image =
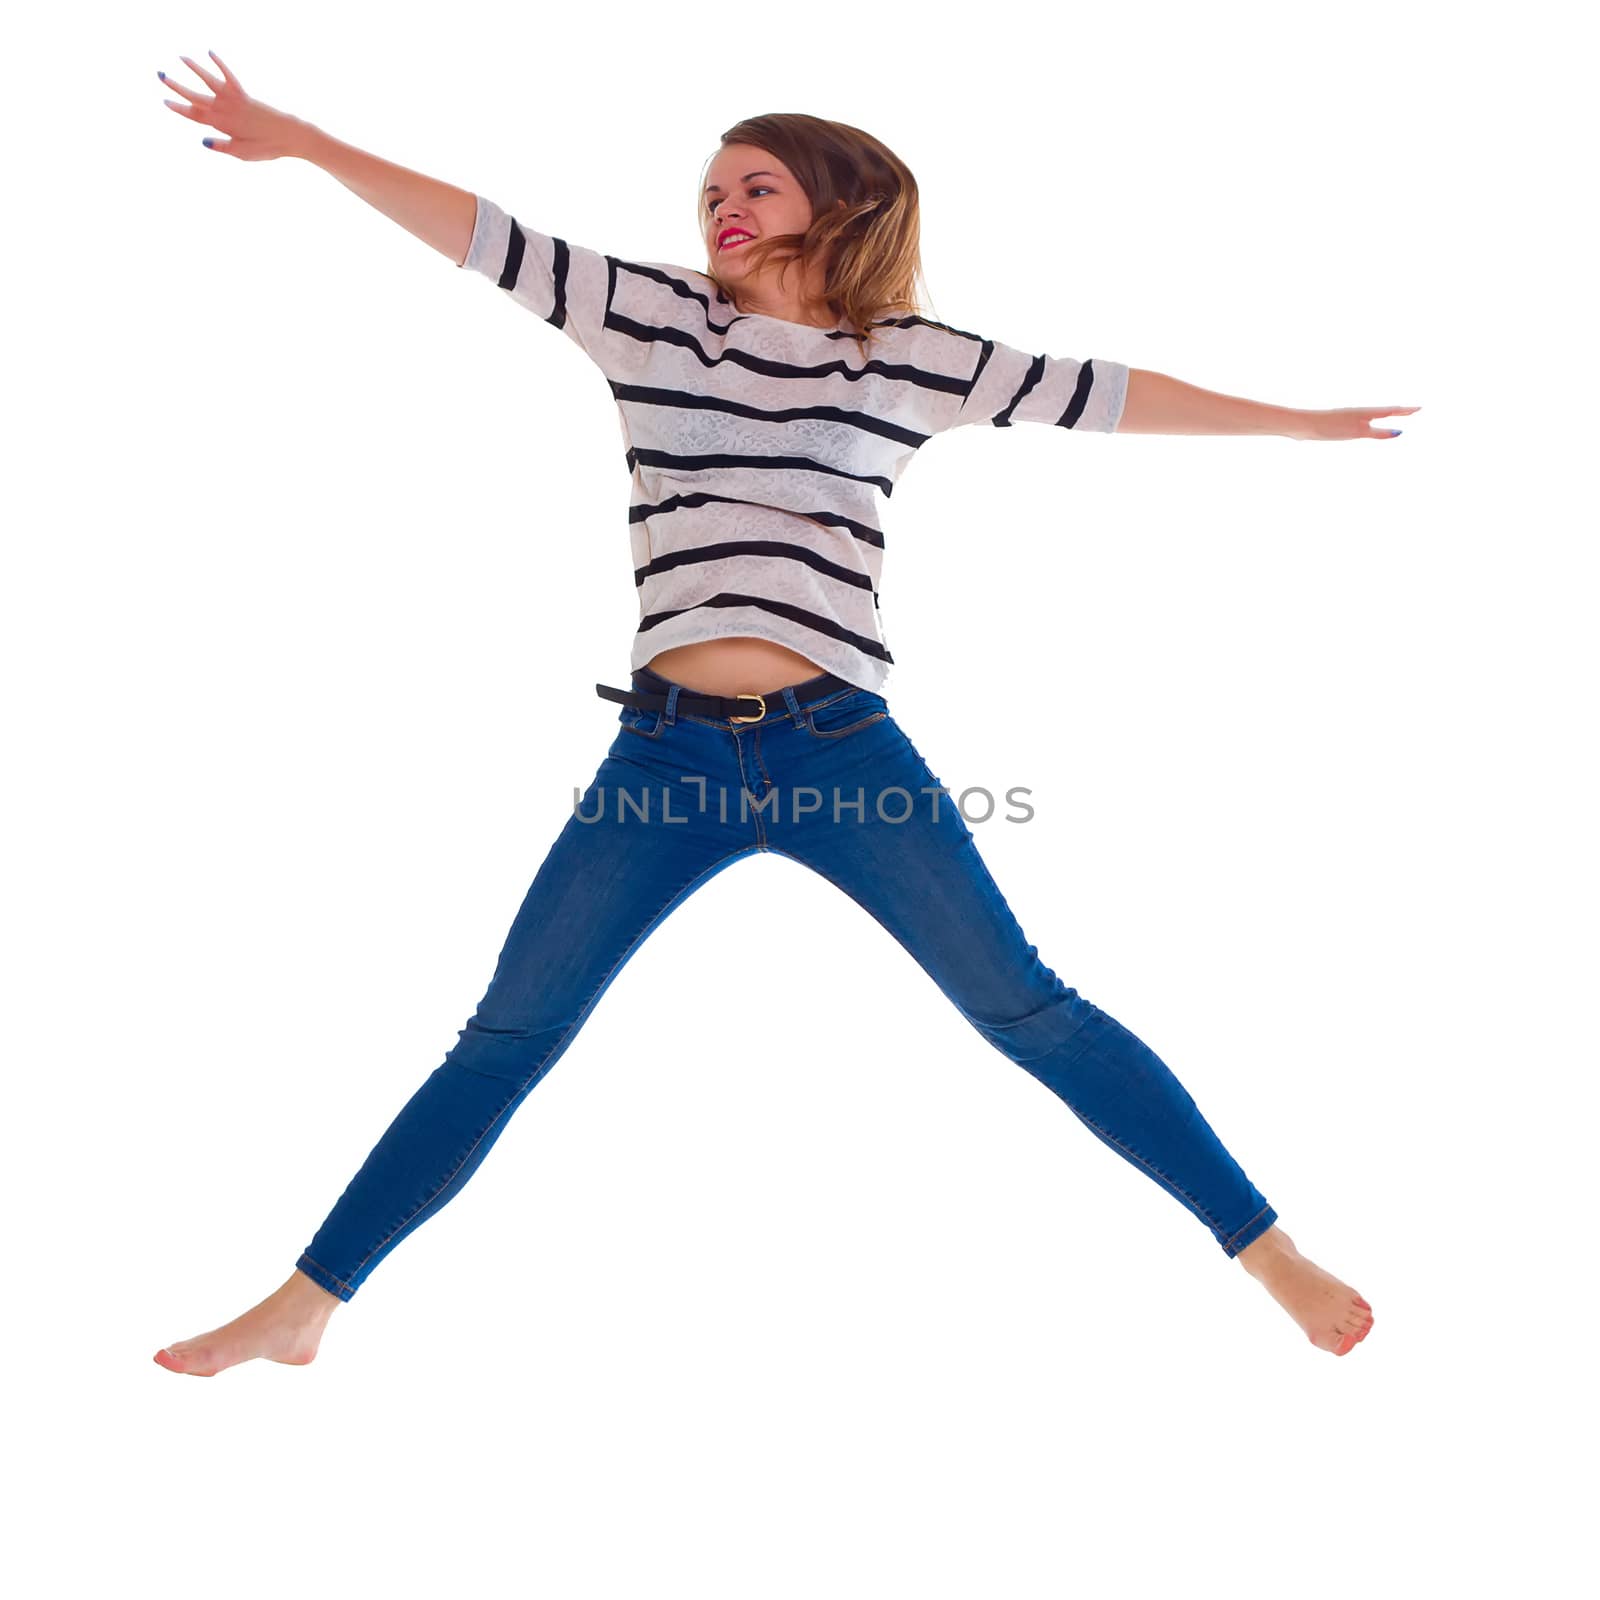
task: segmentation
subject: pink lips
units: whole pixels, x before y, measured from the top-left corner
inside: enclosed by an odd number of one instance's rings
[[[734,239],[727,243],[720,244],[718,249],[727,250],[734,248],[744,243],[751,242],[750,236]]]

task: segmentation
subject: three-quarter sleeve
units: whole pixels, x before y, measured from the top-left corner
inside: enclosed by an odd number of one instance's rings
[[[478,195],[474,227],[467,255],[459,265],[487,277],[519,304],[564,332],[604,370],[607,340],[606,319],[611,283],[611,265],[603,254],[529,228],[485,196]]]
[[[969,388],[950,426],[986,423],[1004,427],[1016,422],[1037,422],[1085,431],[1115,432],[1124,408],[1130,366],[1100,358],[1079,360],[1061,356],[1033,355],[994,340],[982,338]]]

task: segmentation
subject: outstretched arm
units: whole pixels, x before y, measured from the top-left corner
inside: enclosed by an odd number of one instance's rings
[[[473,235],[477,206],[476,194],[377,157],[337,140],[310,123],[254,98],[214,52],[210,52],[217,72],[209,71],[187,56],[179,56],[212,93],[208,99],[161,74],[161,80],[189,103],[164,102],[172,111],[229,136],[227,143],[208,136],[205,147],[247,162],[297,156],[326,171],[354,193],[461,266]]]
[[[1397,436],[1400,430],[1371,428],[1372,418],[1413,413],[1417,406],[1360,407],[1328,410],[1302,410],[1268,404],[1205,390],[1155,371],[1133,368],[1129,374],[1124,407],[1116,432],[1188,435],[1276,435],[1297,439],[1341,440],[1355,438],[1384,438]]]
[[[462,265],[472,236],[476,211],[476,194],[391,162],[340,141],[311,124],[304,124],[289,152],[324,170],[365,201],[447,256],[457,266]]]
[[[175,113],[229,135],[227,142],[206,137],[206,147],[251,162],[297,156],[323,169],[366,202],[448,257],[455,265],[486,276],[515,301],[565,333],[611,377],[613,355],[619,348],[631,356],[632,341],[608,328],[612,273],[634,265],[534,229],[482,196],[380,158],[331,137],[316,126],[251,97],[235,74],[211,51],[215,73],[186,56],[179,57],[213,93],[207,99],[160,74],[162,80],[189,103],[164,102]]]

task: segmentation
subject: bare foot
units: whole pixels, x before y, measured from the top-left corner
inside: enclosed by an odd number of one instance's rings
[[[169,1371],[193,1376],[212,1376],[236,1364],[259,1357],[285,1364],[307,1365],[315,1358],[327,1320],[342,1301],[296,1269],[288,1281],[256,1306],[222,1327],[158,1350],[153,1359]]]
[[[1275,1224],[1235,1257],[1265,1287],[1318,1348],[1342,1357],[1366,1336],[1374,1322],[1371,1306],[1350,1286],[1301,1255],[1288,1236]]]

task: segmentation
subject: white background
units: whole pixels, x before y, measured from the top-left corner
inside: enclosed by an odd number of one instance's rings
[[[786,1597],[1578,1592],[1576,1512],[1588,1502],[1593,1032],[1593,264],[1577,239],[1592,187],[1588,68],[1552,7],[1131,5],[924,13],[867,0],[844,13],[644,6],[89,6],[9,29],[5,635],[10,1324],[11,1556],[28,1593],[309,1594]],[[255,95],[355,145],[493,198],[536,228],[624,257],[704,266],[692,210],[702,163],[741,116],[798,108],[872,130],[917,173],[932,316],[1030,350],[1117,361],[1291,407],[1421,405],[1392,442],[1080,435],[1034,426],[956,431],[922,452],[885,511],[890,706],[947,786],[1032,787],[1033,822],[973,824],[981,851],[1044,960],[1168,1061],[1304,1251],[1366,1295],[1377,1325],[1349,1357],[1322,1354],[1192,1217],[975,1034],[879,925],[797,864],[762,855],[718,877],[656,930],[461,1194],[385,1259],[303,1369],[257,1361],[197,1383],[152,1364],[157,1347],[227,1322],[280,1284],[352,1172],[473,1011],[525,888],[616,729],[594,681],[623,682],[635,617],[621,436],[605,381],[574,345],[303,161],[249,165],[205,149],[157,77],[214,48]]]

